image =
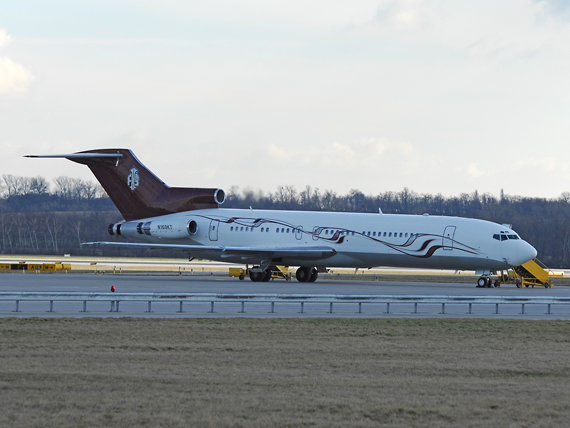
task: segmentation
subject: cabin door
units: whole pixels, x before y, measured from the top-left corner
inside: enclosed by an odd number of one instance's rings
[[[209,237],[210,241],[217,241],[218,239],[219,220],[212,220],[210,224],[209,231]]]
[[[454,226],[447,226],[444,231],[442,245],[444,250],[451,250],[453,249],[454,237],[456,231],[456,227]]]
[[[295,236],[297,240],[301,240],[302,239],[303,231],[303,227],[301,226],[297,226],[297,228],[295,230]]]

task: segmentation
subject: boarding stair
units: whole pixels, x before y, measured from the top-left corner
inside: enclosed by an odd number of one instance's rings
[[[551,271],[541,262],[536,258],[529,261],[520,266],[513,268],[516,278],[517,287],[542,286],[546,288],[552,288],[552,280],[548,277],[551,275]]]

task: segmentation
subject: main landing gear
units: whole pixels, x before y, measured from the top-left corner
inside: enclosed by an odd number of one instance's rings
[[[267,282],[274,278],[282,278],[286,280],[291,280],[291,275],[288,271],[288,268],[283,269],[279,269],[279,267],[269,267],[262,271],[259,266],[255,266],[250,269],[242,270],[239,276],[241,280],[246,275],[248,275],[252,282]],[[318,270],[314,267],[301,267],[297,269],[295,276],[299,282],[315,282],[318,277]],[[232,276],[238,276],[236,274]]]
[[[265,271],[261,271],[249,270],[249,276],[252,282],[269,282],[272,276],[271,268],[267,268]]]
[[[318,276],[318,272],[316,268],[312,267],[301,267],[297,269],[296,274],[296,279],[300,282],[314,282],[317,280]]]

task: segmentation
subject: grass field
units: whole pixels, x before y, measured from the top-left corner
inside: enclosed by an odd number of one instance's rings
[[[570,321],[544,321],[428,319],[102,319],[28,319],[0,318],[0,427],[24,427],[159,426],[172,427],[329,427],[416,426],[420,427],[567,426],[570,415]]]

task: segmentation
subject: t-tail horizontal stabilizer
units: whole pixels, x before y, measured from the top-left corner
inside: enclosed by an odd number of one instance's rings
[[[98,149],[78,153],[55,155],[26,155],[31,158],[65,158],[77,163],[87,165],[105,190],[126,221],[135,220],[197,209],[216,208],[225,201],[225,192],[220,189],[189,188],[169,187],[142,164],[129,149]]]

